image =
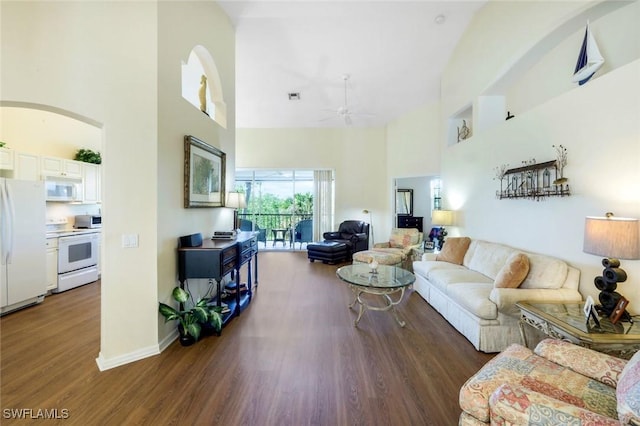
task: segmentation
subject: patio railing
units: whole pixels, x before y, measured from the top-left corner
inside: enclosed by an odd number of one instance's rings
[[[272,214],[250,213],[239,213],[238,215],[240,219],[244,219],[252,222],[255,230],[262,229],[266,231],[265,234],[267,242],[273,242],[276,235],[272,230],[286,230],[283,238],[285,238],[287,242],[292,241],[292,232],[298,222],[302,220],[312,219],[312,214]]]

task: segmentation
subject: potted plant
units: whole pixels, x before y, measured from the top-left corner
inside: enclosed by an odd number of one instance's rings
[[[222,323],[221,308],[216,306],[208,306],[206,299],[200,299],[190,309],[178,310],[169,305],[159,302],[159,311],[163,316],[166,322],[173,320],[179,320],[178,328],[180,333],[180,343],[184,346],[188,346],[194,343],[199,339],[203,325],[209,325],[218,332],[222,329]],[[179,287],[175,287],[172,293],[173,299],[182,305],[188,301],[191,297],[190,293]]]
[[[102,159],[101,158],[101,153],[93,151],[89,149],[79,149],[76,153],[74,159],[78,161],[87,162],[85,163],[101,164]]]

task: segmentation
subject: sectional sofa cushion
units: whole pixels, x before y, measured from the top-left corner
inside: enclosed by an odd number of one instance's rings
[[[516,288],[520,285],[527,275],[529,271],[529,259],[524,253],[514,252],[509,257],[506,264],[501,269],[495,279],[494,283],[494,287],[499,288]]]
[[[555,289],[562,288],[567,279],[568,269],[567,263],[559,259],[544,255],[529,253],[528,256],[530,265],[529,272],[519,288],[530,289],[538,289],[542,288],[549,289]]]
[[[436,261],[443,261],[455,264],[462,265],[466,253],[471,242],[470,238],[466,237],[456,237],[447,239],[441,252],[437,254]]]
[[[631,419],[640,424],[640,350],[627,363],[620,375],[616,392],[618,404],[617,408],[619,420],[624,424],[629,424]]]

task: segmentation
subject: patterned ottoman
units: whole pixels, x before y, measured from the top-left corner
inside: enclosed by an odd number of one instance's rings
[[[320,260],[324,263],[336,263],[346,261],[348,258],[348,253],[346,244],[339,242],[324,241],[324,242],[307,243],[308,258],[312,263],[316,260]]]
[[[401,267],[402,265],[402,255],[394,253],[384,252],[383,251],[365,250],[353,254],[353,263],[369,263],[375,259],[379,264],[384,265],[396,266]]]

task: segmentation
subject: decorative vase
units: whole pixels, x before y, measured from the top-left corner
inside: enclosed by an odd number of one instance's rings
[[[373,260],[373,261],[369,263],[370,273],[375,274],[377,273],[378,263],[376,260]]]

